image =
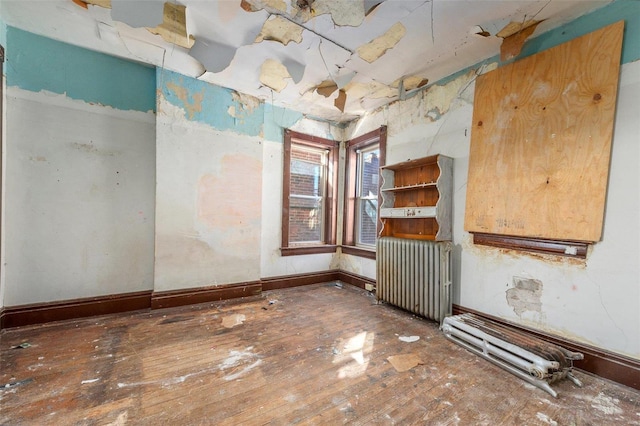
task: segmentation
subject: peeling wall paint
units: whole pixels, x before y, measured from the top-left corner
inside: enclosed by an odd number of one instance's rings
[[[640,59],[640,1],[634,1],[618,0],[592,13],[587,14],[561,27],[543,34],[527,41],[522,50],[520,57],[525,57],[573,39],[605,26],[621,20],[625,20],[625,30],[621,62],[623,65]]]
[[[601,10],[527,42],[522,55],[535,53],[529,50],[533,45],[543,49],[621,19],[626,19],[625,37],[616,117],[603,240],[593,246],[586,261],[562,260],[553,261],[544,257],[474,245],[471,236],[463,230],[474,87],[473,70],[464,70],[438,82],[413,97],[379,109],[352,123],[345,130],[346,139],[356,137],[384,124],[388,126],[387,164],[439,153],[454,157],[454,206],[453,229],[454,257],[454,303],[567,338],[640,359],[640,247],[640,172],[637,167],[640,150],[637,140],[640,129],[640,61],[628,60],[637,56],[640,25],[640,2],[615,2]],[[375,277],[375,262],[354,264],[350,261],[339,263],[349,271],[358,268],[364,276]],[[489,60],[495,66],[496,58]],[[474,67],[479,71],[484,65]]]
[[[201,122],[219,130],[231,130],[237,133],[253,136],[258,136],[262,130],[263,114],[263,105],[245,111],[237,95],[234,91],[166,70],[158,69],[157,79],[160,93],[169,103],[185,111],[186,117],[189,121]],[[236,114],[240,109],[246,112],[241,120],[228,113],[230,107],[233,107]]]
[[[59,42],[8,26],[7,37],[7,60],[6,67],[7,85],[35,92],[46,91],[65,95],[73,99],[83,100],[88,103],[110,106],[122,110],[155,111],[155,72],[153,68]]]

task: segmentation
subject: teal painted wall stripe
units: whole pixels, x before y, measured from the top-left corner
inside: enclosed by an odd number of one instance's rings
[[[228,130],[251,136],[260,136],[263,130],[264,108],[264,103],[260,102],[251,109],[247,107],[233,97],[234,91],[230,89],[225,88],[166,70],[158,69],[156,78],[163,97],[170,103],[184,110],[187,120],[200,122],[222,131]]]
[[[558,45],[622,20],[626,21],[623,42],[621,63],[625,64],[640,59],[640,0],[618,0],[595,11],[574,20],[562,26],[542,34],[530,40],[524,46],[520,58],[525,57]]]
[[[70,98],[113,107],[120,110],[155,111],[155,69],[150,67],[71,45],[40,36],[9,26],[7,30],[7,38],[5,71],[8,85],[35,92],[44,90],[60,94],[65,94]]]
[[[625,20],[625,26],[621,62],[623,64],[640,60],[640,0],[618,0],[555,29],[549,31],[527,41],[523,47],[522,51],[517,58],[501,63],[499,55],[488,58],[483,61],[461,70],[428,85],[425,89],[434,85],[444,85],[471,70],[476,70],[486,64],[496,63],[503,65],[545,50],[604,27],[621,20]],[[415,91],[411,96],[416,95],[422,91]]]

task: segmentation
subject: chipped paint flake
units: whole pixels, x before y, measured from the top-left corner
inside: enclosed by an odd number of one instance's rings
[[[261,65],[260,81],[261,83],[277,92],[281,92],[287,85],[287,81],[285,79],[290,77],[289,73],[286,67],[278,61],[273,59],[268,59]]]
[[[334,102],[334,106],[342,112],[344,112],[344,110],[347,98],[347,95],[345,91],[341,89],[342,90],[339,90],[338,96],[335,100]]]
[[[325,80],[316,87],[316,92],[321,95],[325,97],[328,97],[337,90],[338,90],[338,86],[337,85],[334,81],[330,80]]]
[[[514,58],[520,53],[525,42],[533,33],[538,25],[542,21],[528,21],[522,25],[522,28],[516,32],[507,36],[503,36],[504,38],[500,48],[501,56],[501,60],[504,61]],[[505,30],[509,25],[498,34],[505,32],[505,34],[511,31],[513,29]]]
[[[429,80],[424,78],[420,76],[408,76],[410,77],[405,77],[398,79],[391,84],[391,87],[396,88],[396,89],[400,87],[400,82],[403,81],[403,85],[404,89],[408,91],[416,89],[425,86]]]
[[[531,20],[520,22],[511,22],[499,31],[496,35],[497,37],[506,38],[534,25],[538,25],[539,21]]]
[[[248,12],[256,12],[265,9],[269,11],[287,12],[287,3],[283,0],[241,0],[241,8]]]
[[[246,319],[246,316],[243,314],[235,314],[224,317],[222,320],[222,325],[226,328],[232,328],[238,325],[242,325]]]
[[[357,52],[360,57],[367,62],[372,63],[381,57],[388,50],[392,48],[403,38],[406,33],[406,29],[402,23],[398,22],[391,27],[387,32],[368,43],[358,48]]]
[[[298,25],[293,22],[288,20],[281,16],[277,15],[272,15],[264,24],[260,33],[254,42],[259,43],[265,40],[270,40],[279,42],[286,46],[291,41],[298,43],[302,43],[302,37],[303,27]]]
[[[195,41],[194,37],[187,33],[186,22],[186,6],[165,2],[163,12],[163,23],[154,28],[147,28],[147,30],[153,34],[159,35],[166,41],[188,49],[192,47]]]

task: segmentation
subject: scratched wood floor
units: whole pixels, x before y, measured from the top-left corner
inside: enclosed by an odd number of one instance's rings
[[[318,424],[541,425],[640,425],[640,392],[577,371],[577,375],[586,385],[580,390],[567,380],[553,386],[559,393],[558,400],[444,339],[436,324],[385,305],[377,305],[372,295],[346,284],[342,289],[332,283],[268,292],[251,301],[219,303],[110,316],[8,330],[0,333],[0,425],[67,425]],[[425,363],[399,373],[386,358],[401,354],[415,354]],[[401,342],[399,336],[420,336],[418,342]],[[24,342],[31,344],[25,348],[12,348]]]

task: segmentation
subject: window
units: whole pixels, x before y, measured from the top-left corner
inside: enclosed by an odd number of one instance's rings
[[[375,259],[375,247],[379,224],[377,217],[379,190],[379,167],[384,164],[386,145],[386,127],[383,127],[352,140],[347,143],[347,152],[345,194],[344,229],[342,251],[345,253],[358,255]]]
[[[335,183],[338,142],[286,130],[284,145],[282,236],[282,255],[289,255],[334,252],[336,248],[335,243],[337,187]]]

